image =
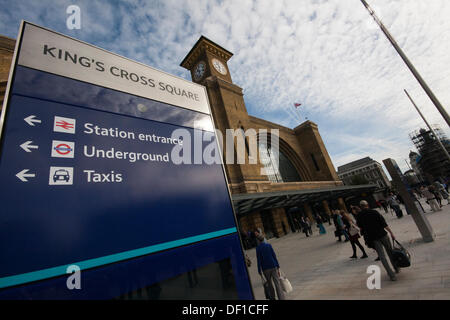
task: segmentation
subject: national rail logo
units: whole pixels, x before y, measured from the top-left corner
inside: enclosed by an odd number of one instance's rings
[[[67,118],[58,116],[54,116],[54,126],[53,131],[56,132],[68,133],[75,134],[75,130],[76,120],[71,118]]]

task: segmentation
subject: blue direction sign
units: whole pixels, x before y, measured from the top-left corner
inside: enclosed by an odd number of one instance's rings
[[[253,298],[222,164],[211,164],[174,161],[174,148],[194,150],[194,139],[185,139],[197,133],[213,135],[211,117],[204,88],[31,24],[23,23],[19,37],[20,49],[16,55],[2,116],[4,120],[1,137],[0,172],[2,209],[0,217],[0,298],[101,298],[118,298],[146,288],[149,298],[178,298],[166,290],[167,283],[190,272],[215,271],[218,280],[222,279],[226,267],[232,275],[231,285],[214,288],[220,298]],[[72,264],[80,268],[82,289],[72,289],[67,283]],[[127,78],[117,78],[116,70],[127,70]],[[161,288],[157,297],[150,295],[155,287]],[[89,67],[84,57],[98,62]],[[183,132],[182,136],[173,135],[176,130]],[[177,87],[178,94],[167,91]],[[201,123],[201,128],[194,127],[194,122]]]

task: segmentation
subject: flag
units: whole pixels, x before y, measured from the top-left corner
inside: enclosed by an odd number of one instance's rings
[[[294,105],[296,108],[302,105],[300,104],[302,103],[294,103]]]

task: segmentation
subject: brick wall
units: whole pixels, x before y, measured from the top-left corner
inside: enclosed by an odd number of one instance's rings
[[[2,108],[5,92],[12,60],[15,46],[15,40],[13,39],[2,36],[0,36],[0,109]]]

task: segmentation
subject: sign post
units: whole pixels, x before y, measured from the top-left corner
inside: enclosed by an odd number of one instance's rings
[[[401,171],[394,159],[384,159],[383,162],[396,185],[401,196],[404,202],[407,212],[410,213],[420,232],[425,243],[434,241],[435,236],[431,226],[428,220],[425,216],[417,207],[409,191],[402,178]]]
[[[22,21],[2,115],[0,150],[1,211],[0,218],[0,299],[22,298],[95,299],[119,298],[139,290],[147,291],[148,298],[189,299],[177,296],[170,289],[177,277],[204,272],[214,275],[220,281],[222,273],[233,274],[228,283],[201,291],[212,284],[203,282],[189,289],[190,297],[206,299],[217,297],[249,299],[253,296],[222,163],[194,163],[192,150],[218,150],[206,91],[204,87],[68,37],[26,22]],[[81,290],[66,286],[66,281],[74,265],[80,270]],[[194,149],[194,135],[207,137]]]

